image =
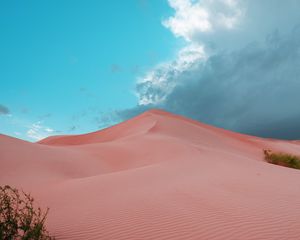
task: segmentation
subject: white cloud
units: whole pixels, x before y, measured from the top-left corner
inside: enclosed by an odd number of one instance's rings
[[[54,131],[54,130],[50,128],[45,128],[44,130],[49,133],[55,132]]]
[[[51,135],[55,132],[54,130],[46,126],[43,126],[41,121],[39,121],[37,122],[32,124],[27,128],[29,128],[26,133],[29,138],[36,141],[40,140]]]
[[[137,85],[138,90],[136,94],[138,95],[140,105],[155,104],[162,102],[165,98],[173,89],[178,83],[174,81],[170,81],[170,79],[175,79],[178,75],[187,70],[193,68],[195,64],[205,60],[206,58],[205,52],[203,46],[198,44],[191,44],[181,49],[178,53],[176,59],[172,61],[159,64],[158,66],[148,72],[144,77],[139,79]]]
[[[209,20],[210,16],[209,17],[209,12],[198,4],[193,4],[188,0],[170,0],[169,2],[171,7],[175,9],[176,12],[174,17],[172,17],[162,23],[168,28],[177,36],[183,37],[186,41],[191,41],[196,32],[207,32],[212,30],[212,25]]]
[[[171,30],[173,34],[177,37],[183,37],[186,41],[191,42],[195,41],[196,38],[198,38],[199,34],[212,32],[219,29],[231,29],[235,27],[238,23],[239,18],[241,17],[243,12],[240,7],[237,0],[204,0],[200,1],[184,0],[169,0],[170,6],[175,10],[175,14],[171,17],[164,21],[163,20],[163,25]]]

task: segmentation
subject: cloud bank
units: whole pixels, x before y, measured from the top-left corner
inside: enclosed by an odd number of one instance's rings
[[[136,88],[136,94],[139,101],[136,107],[117,112],[118,117],[123,120],[131,117],[153,107],[160,108],[227,129],[260,136],[292,139],[300,137],[300,109],[297,105],[300,101],[300,17],[298,13],[300,2],[293,0],[282,1],[278,0],[253,1],[221,0],[169,0],[169,4],[174,10],[174,15],[161,23],[173,33],[175,37],[181,38],[187,43],[179,52],[173,61],[159,64],[139,79]]]

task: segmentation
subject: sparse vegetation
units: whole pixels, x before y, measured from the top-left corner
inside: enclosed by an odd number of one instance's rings
[[[272,163],[273,164],[287,167],[291,168],[300,169],[300,157],[289,154],[283,153],[275,153],[270,150],[263,150],[264,152],[265,159],[268,163]]]
[[[45,223],[46,217],[48,213],[49,208],[44,212],[39,208],[35,209],[33,204],[34,200],[29,193],[28,194],[6,185],[7,186],[0,186],[0,240],[52,240],[55,238],[50,236],[45,227]]]

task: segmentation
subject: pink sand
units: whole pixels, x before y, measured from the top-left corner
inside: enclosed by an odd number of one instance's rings
[[[49,206],[50,210],[47,223],[49,231],[59,239],[144,240],[197,240],[202,239],[221,240],[277,240],[300,239],[300,171],[266,163],[263,159],[263,149],[270,149],[300,155],[300,144],[296,141],[284,141],[259,138],[235,133],[213,127],[162,111],[152,110],[128,121],[102,131],[76,136],[59,136],[47,138],[37,143],[31,143],[2,135],[0,137],[0,183],[12,185],[32,193],[38,204],[44,207]]]

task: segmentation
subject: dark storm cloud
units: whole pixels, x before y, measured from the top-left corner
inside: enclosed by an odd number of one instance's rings
[[[169,74],[168,82],[177,82],[176,87],[167,95],[162,103],[153,105],[146,105],[118,112],[121,119],[126,119],[153,107],[161,108],[176,113],[201,121],[221,127],[250,134],[267,137],[288,138],[300,138],[300,26],[294,28],[290,34],[281,36],[277,31],[269,35],[263,43],[255,42],[237,50],[224,52],[213,55],[204,63],[199,63],[198,67],[188,71],[184,71],[176,76]],[[137,85],[139,93],[143,90],[142,94],[161,95],[160,89],[156,90],[156,86],[148,82]]]
[[[0,115],[8,115],[10,112],[9,108],[5,106],[0,104]]]

